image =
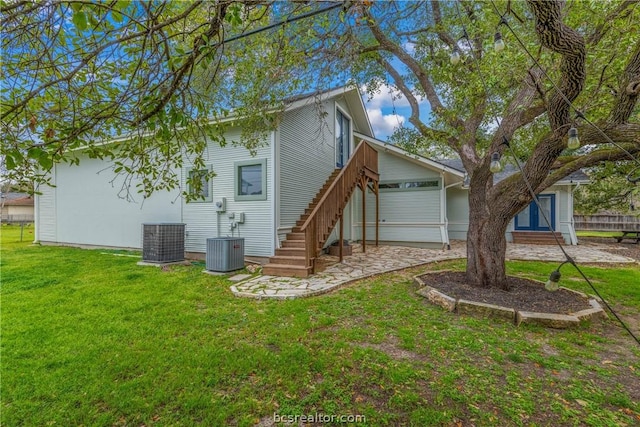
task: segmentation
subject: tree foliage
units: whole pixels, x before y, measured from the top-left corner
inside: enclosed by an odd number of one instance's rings
[[[331,21],[340,22],[337,5],[291,3],[264,1],[199,1],[142,2],[4,1],[0,7],[3,52],[2,71],[3,79],[1,121],[3,138],[2,153],[6,177],[13,181],[47,182],[49,169],[56,162],[79,163],[79,152],[90,157],[108,159],[126,198],[138,192],[149,195],[152,191],[179,187],[178,170],[187,158],[195,167],[202,168],[206,137],[224,145],[224,123],[231,117],[243,117],[242,144],[252,151],[276,122],[273,112],[281,109],[283,99],[304,90],[314,90],[327,82],[310,76],[312,58],[323,47],[322,35],[331,30]],[[292,25],[279,25],[324,8],[332,9],[316,17],[304,33],[296,31],[294,49]],[[130,188],[134,178],[138,178],[138,188]]]
[[[640,11],[637,2],[452,2],[410,2],[400,20],[388,17],[401,15],[395,2],[377,6],[384,11],[363,10],[370,32],[370,39],[362,43],[362,50],[369,59],[368,77],[388,78],[407,97],[412,108],[410,121],[421,135],[417,142],[438,141],[458,153],[470,177],[470,221],[467,242],[467,279],[476,285],[506,287],[504,260],[506,245],[504,235],[509,221],[532,200],[532,193],[538,193],[572,172],[608,161],[628,161],[640,151],[640,130],[637,102],[640,91],[640,39],[637,32],[628,31],[630,24],[638,21]],[[489,168],[491,156],[494,152],[515,156],[523,166],[523,172],[495,184]],[[567,130],[576,125],[581,136],[581,147],[577,150],[567,150]],[[493,36],[499,30],[509,49],[499,53],[492,49]],[[427,99],[434,119],[429,123],[422,121],[420,97]],[[449,62],[449,55],[455,49],[461,51],[465,61],[456,65]],[[576,120],[577,111],[589,120]]]

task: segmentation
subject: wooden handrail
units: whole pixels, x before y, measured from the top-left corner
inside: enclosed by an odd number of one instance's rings
[[[325,243],[324,233],[328,233],[340,217],[344,208],[347,203],[352,192],[367,169],[377,175],[378,171],[378,152],[363,140],[362,140],[346,164],[324,193],[307,219],[300,228],[300,231],[305,233],[305,256],[307,266],[311,266],[311,260],[316,257],[320,246]]]

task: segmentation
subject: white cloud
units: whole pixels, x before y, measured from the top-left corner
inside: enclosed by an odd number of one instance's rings
[[[394,129],[401,126],[406,120],[404,116],[396,114],[383,114],[381,108],[372,108],[374,109],[367,108],[367,113],[371,122],[375,136],[380,139],[384,139],[393,133]]]
[[[403,49],[408,53],[411,55],[415,54],[416,44],[411,42],[407,42],[403,44]]]
[[[381,84],[377,92],[373,94],[373,96],[370,100],[366,91],[368,87],[364,86],[360,89],[365,95],[365,103],[367,107],[373,109],[398,107],[408,107],[410,104],[404,95],[398,90],[387,84]],[[417,95],[417,99],[419,103],[423,103],[423,98]]]

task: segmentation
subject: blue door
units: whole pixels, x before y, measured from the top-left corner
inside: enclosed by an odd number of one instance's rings
[[[555,231],[555,194],[537,195],[540,205],[539,209],[533,201],[515,217],[515,230],[538,231]],[[545,219],[545,214],[550,223],[550,228]]]

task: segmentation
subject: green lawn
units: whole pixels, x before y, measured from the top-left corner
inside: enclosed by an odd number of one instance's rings
[[[579,237],[605,237],[605,238],[621,236],[623,232],[619,231],[600,231],[586,230],[582,230],[580,231],[576,231],[576,235]]]
[[[388,274],[362,281],[328,295],[292,301],[259,301],[232,297],[226,277],[202,274],[202,265],[166,269],[136,266],[137,259],[96,250],[38,246],[19,241],[19,228],[2,226],[1,278],[2,402],[0,423],[4,426],[77,425],[98,426],[251,425],[277,415],[314,414],[366,416],[366,425],[571,425],[616,426],[640,424],[640,348],[613,322],[587,324],[576,330],[550,330],[534,327],[517,328],[504,322],[457,316],[430,305],[416,295],[411,277],[427,268]],[[585,270],[637,332],[640,315],[640,272],[637,266],[609,268],[589,267]],[[544,279],[556,264],[510,262],[509,273]],[[569,266],[563,267],[563,284],[588,291]],[[463,261],[433,264],[429,269],[463,268]]]

